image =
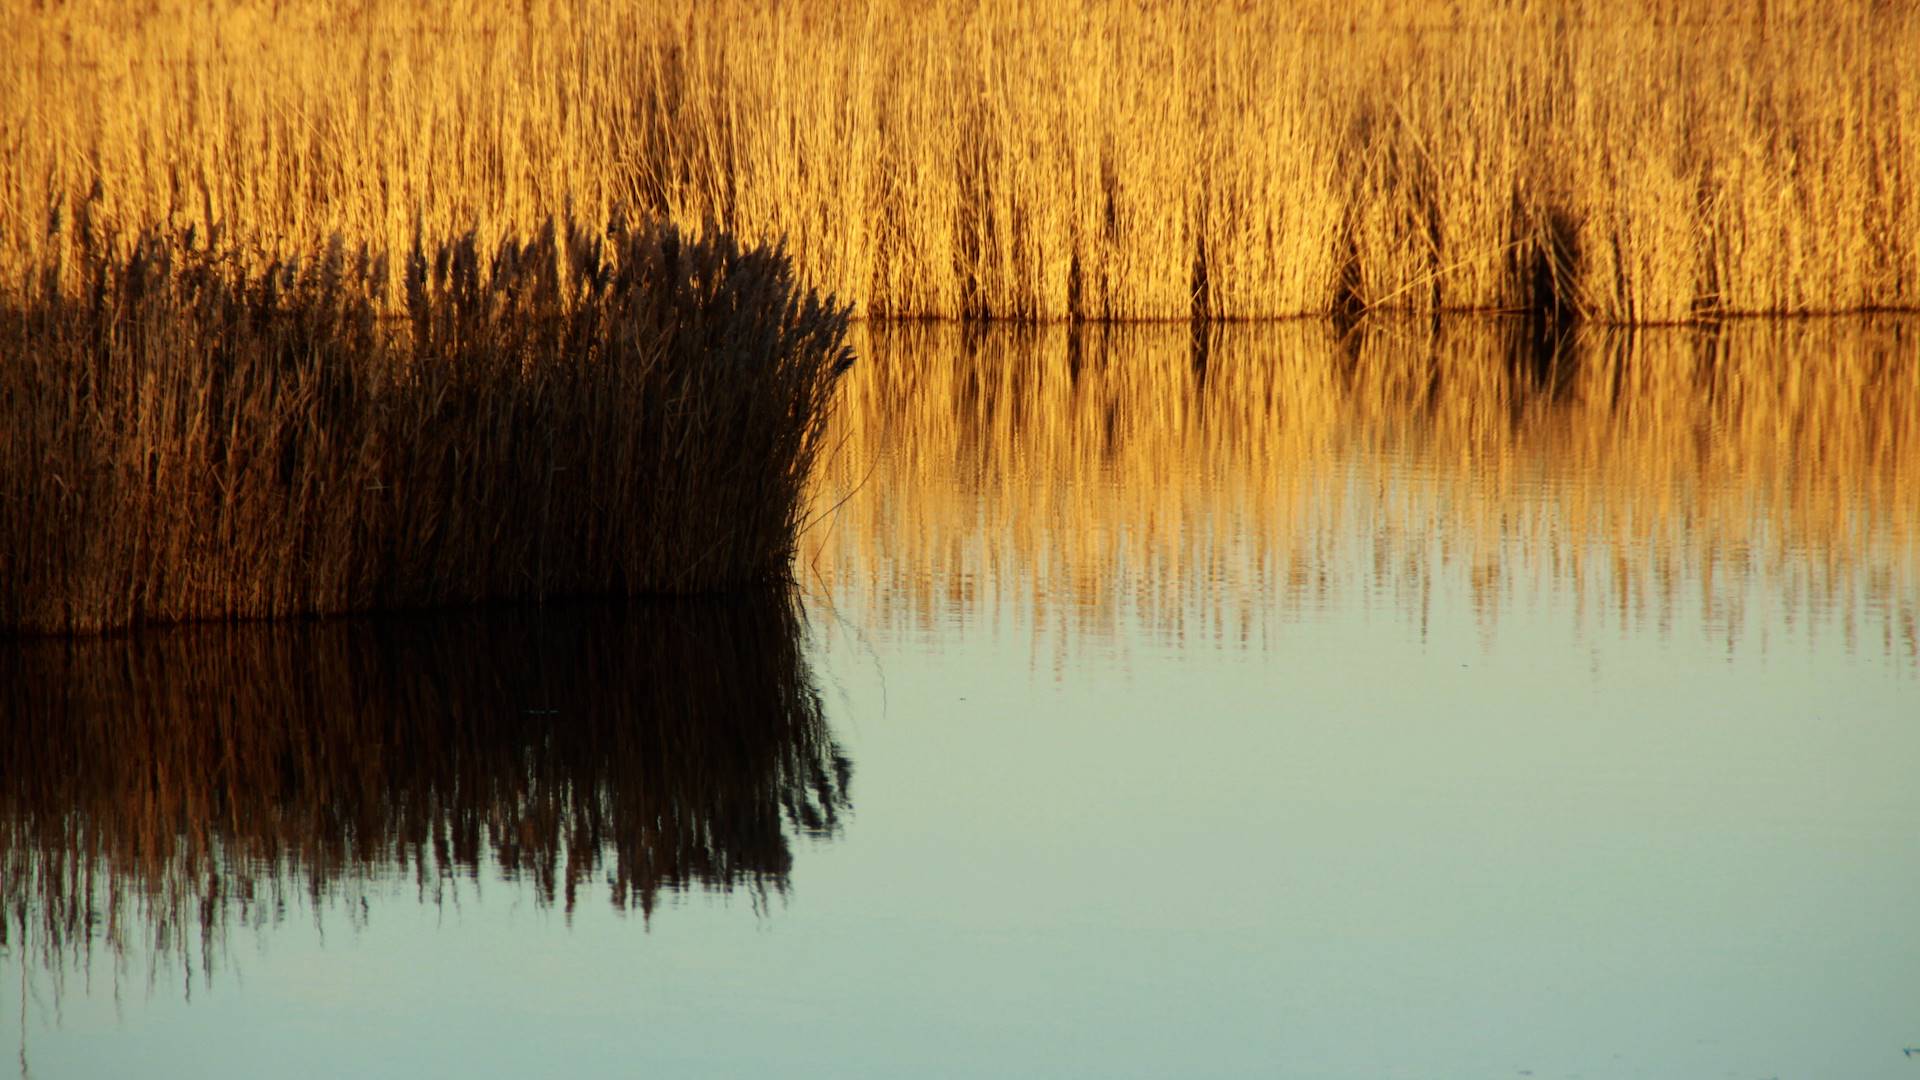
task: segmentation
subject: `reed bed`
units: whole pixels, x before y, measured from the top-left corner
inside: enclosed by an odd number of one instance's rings
[[[393,260],[340,242],[257,268],[230,248],[149,230],[124,256],[105,233],[75,250],[76,293],[49,277],[24,301],[0,310],[0,631],[87,632],[147,622],[328,613],[593,593],[699,593],[785,581],[834,380],[847,365],[845,310],[798,287],[779,250],[741,248],[722,234],[689,241],[671,226],[584,230],[571,220],[482,251],[473,234]],[[399,264],[401,319],[381,317],[391,263]]]
[[[49,974],[86,969],[96,948],[142,956],[158,968],[183,964],[188,987],[220,966],[232,933],[268,927],[305,908],[308,918],[360,919],[362,896],[395,891],[431,904],[460,899],[468,882],[510,881],[513,890],[571,915],[584,898],[648,916],[664,901],[691,890],[743,891],[761,906],[786,892],[794,838],[834,836],[848,808],[851,765],[830,736],[802,649],[803,628],[788,592],[732,600],[617,606],[596,604],[343,620],[155,628],[134,635],[18,641],[0,656],[0,947],[20,949]]]
[[[856,619],[914,634],[973,620],[1031,640],[1037,663],[1064,662],[1076,651],[1158,641],[1255,650],[1274,647],[1325,611],[1379,605],[1425,636],[1435,611],[1465,611],[1489,641],[1512,622],[1566,626],[1581,641],[1631,631],[1750,649],[1826,640],[1920,671],[1920,381],[1911,320],[1758,322],[1628,333],[1592,328],[1563,337],[1528,319],[1376,321],[1347,335],[1319,322],[1252,327],[1040,327],[972,333],[961,327],[866,325],[855,334],[861,352],[876,359],[851,375],[828,437],[840,449],[818,474],[815,499],[839,515],[803,539],[804,572]]]
[[[341,235],[379,250],[476,226],[484,253],[568,209],[601,222],[621,208],[693,228],[712,222],[750,243],[782,239],[804,256],[803,280],[871,315],[1051,319],[1241,318],[1376,309],[1539,309],[1635,324],[1727,315],[1920,307],[1920,89],[1909,64],[1920,43],[1916,3],[1463,0],[1439,8],[1410,0],[1306,0],[1250,4],[1116,0],[599,0],[482,4],[467,0],[164,0],[142,4],[5,0],[0,11],[0,283],[31,281],[68,258],[61,281],[78,288],[74,227],[48,234],[49,216],[90,221],[128,242],[148,222],[213,231],[258,250],[259,265]]]

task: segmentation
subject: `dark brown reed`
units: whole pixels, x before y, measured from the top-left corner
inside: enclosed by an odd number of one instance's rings
[[[747,890],[759,904],[786,890],[793,835],[832,836],[847,809],[851,766],[831,738],[802,650],[802,628],[789,591],[720,600],[574,604],[329,620],[151,628],[138,634],[16,640],[0,646],[0,943],[16,943],[52,970],[81,966],[99,944],[212,967],[231,928],[274,923],[289,909],[351,912],[377,882],[403,882],[426,903],[443,901],[464,879],[506,877],[571,914],[581,891],[605,887],[614,907],[651,913],[662,895],[690,889]]]
[[[796,286],[789,259],[777,248],[744,249],[723,234],[691,239],[668,227],[587,231],[572,221],[482,255],[471,234],[430,251],[417,242],[403,265],[405,319],[381,319],[386,258],[341,243],[255,273],[233,252],[149,231],[120,259],[110,238],[81,245],[80,292],[48,286],[0,312],[0,631],[88,632],[146,622],[344,612],[589,593],[702,593],[784,580],[834,378],[848,363],[845,309]]]

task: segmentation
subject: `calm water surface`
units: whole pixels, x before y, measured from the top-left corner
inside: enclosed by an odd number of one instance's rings
[[[648,1075],[652,1076],[1920,1077],[1920,327],[1892,321],[1772,324],[1544,341],[1522,324],[1463,324],[992,332],[917,327],[864,329],[800,562],[801,599],[578,607],[143,634],[0,648],[1,1018],[20,1073],[45,1077]]]

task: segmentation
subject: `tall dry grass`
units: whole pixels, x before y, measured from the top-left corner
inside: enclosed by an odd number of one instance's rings
[[[710,220],[750,241],[783,238],[802,256],[805,279],[876,315],[1105,319],[1268,316],[1374,308],[1546,308],[1620,322],[1665,322],[1716,314],[1920,307],[1920,26],[1916,3],[1534,0],[1315,0],[1246,4],[1112,0],[600,0],[481,4],[468,0],[161,0],[149,4],[4,2],[0,17],[0,281],[20,283],[61,258],[76,229],[47,236],[49,214],[86,215],[125,238],[156,219],[283,254],[341,234],[380,250],[478,225],[484,249],[567,209],[599,222],[621,207],[695,227]]]
[[[505,882],[570,915],[584,899],[647,915],[680,892],[742,890],[761,905],[785,893],[795,838],[835,835],[849,805],[850,763],[831,737],[802,649],[802,628],[789,594],[739,600],[616,607],[601,605],[222,627],[168,627],[131,635],[11,643],[0,659],[0,948],[18,949],[51,974],[86,969],[96,947],[185,967],[188,984],[220,966],[232,933],[276,923],[292,912],[354,921],[367,894],[397,888],[431,904],[463,899],[467,882]]]
[[[609,240],[572,222],[482,250],[473,235],[393,261],[341,243],[258,267],[224,248],[148,231],[127,254],[85,217],[66,288],[49,273],[23,301],[0,305],[0,631],[87,632],[153,621],[281,616],[589,593],[697,593],[785,581],[834,380],[846,365],[847,311],[798,287],[778,250],[740,248],[722,234],[692,243],[672,228],[628,228]],[[399,321],[381,318],[389,277],[400,278]]]
[[[1270,648],[1324,612],[1379,605],[1424,636],[1436,611],[1466,611],[1489,640],[1544,620],[1588,641],[1625,631],[1709,641],[1734,651],[1825,639],[1920,670],[1920,374],[1911,319],[1809,320],[1624,332],[1592,328],[1557,339],[1529,319],[1376,321],[1345,336],[1322,322],[1216,327],[1201,337],[1182,327],[1038,327],[975,333],[961,327],[868,325],[855,331],[865,362],[849,378],[828,437],[838,449],[818,474],[816,501],[840,507],[835,520],[803,538],[802,571],[857,620],[915,634],[975,621],[1032,638],[1039,661],[1149,640]]]

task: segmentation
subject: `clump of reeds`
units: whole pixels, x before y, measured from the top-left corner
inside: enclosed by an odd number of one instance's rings
[[[790,590],[721,600],[568,605],[365,618],[157,628],[139,634],[9,642],[0,660],[0,947],[20,947],[52,971],[82,967],[98,944],[214,969],[230,930],[272,923],[304,905],[316,919],[388,884],[405,883],[427,904],[459,897],[462,881],[506,879],[569,914],[584,898],[644,914],[684,890],[745,891],[757,906],[785,893],[796,836],[831,837],[848,809],[851,765],[832,738],[804,656],[802,624]]]
[[[91,238],[27,296],[0,309],[0,629],[78,633],[151,621],[292,615],[588,593],[697,593],[784,579],[833,381],[846,364],[846,310],[797,286],[789,260],[778,248],[744,248],[720,233],[694,239],[671,227],[583,229],[571,219],[482,252],[472,234],[430,249],[417,242],[392,276],[383,256],[334,241],[305,257],[254,262],[221,245],[149,231],[129,246]],[[400,318],[382,318],[388,277],[401,279]]]

